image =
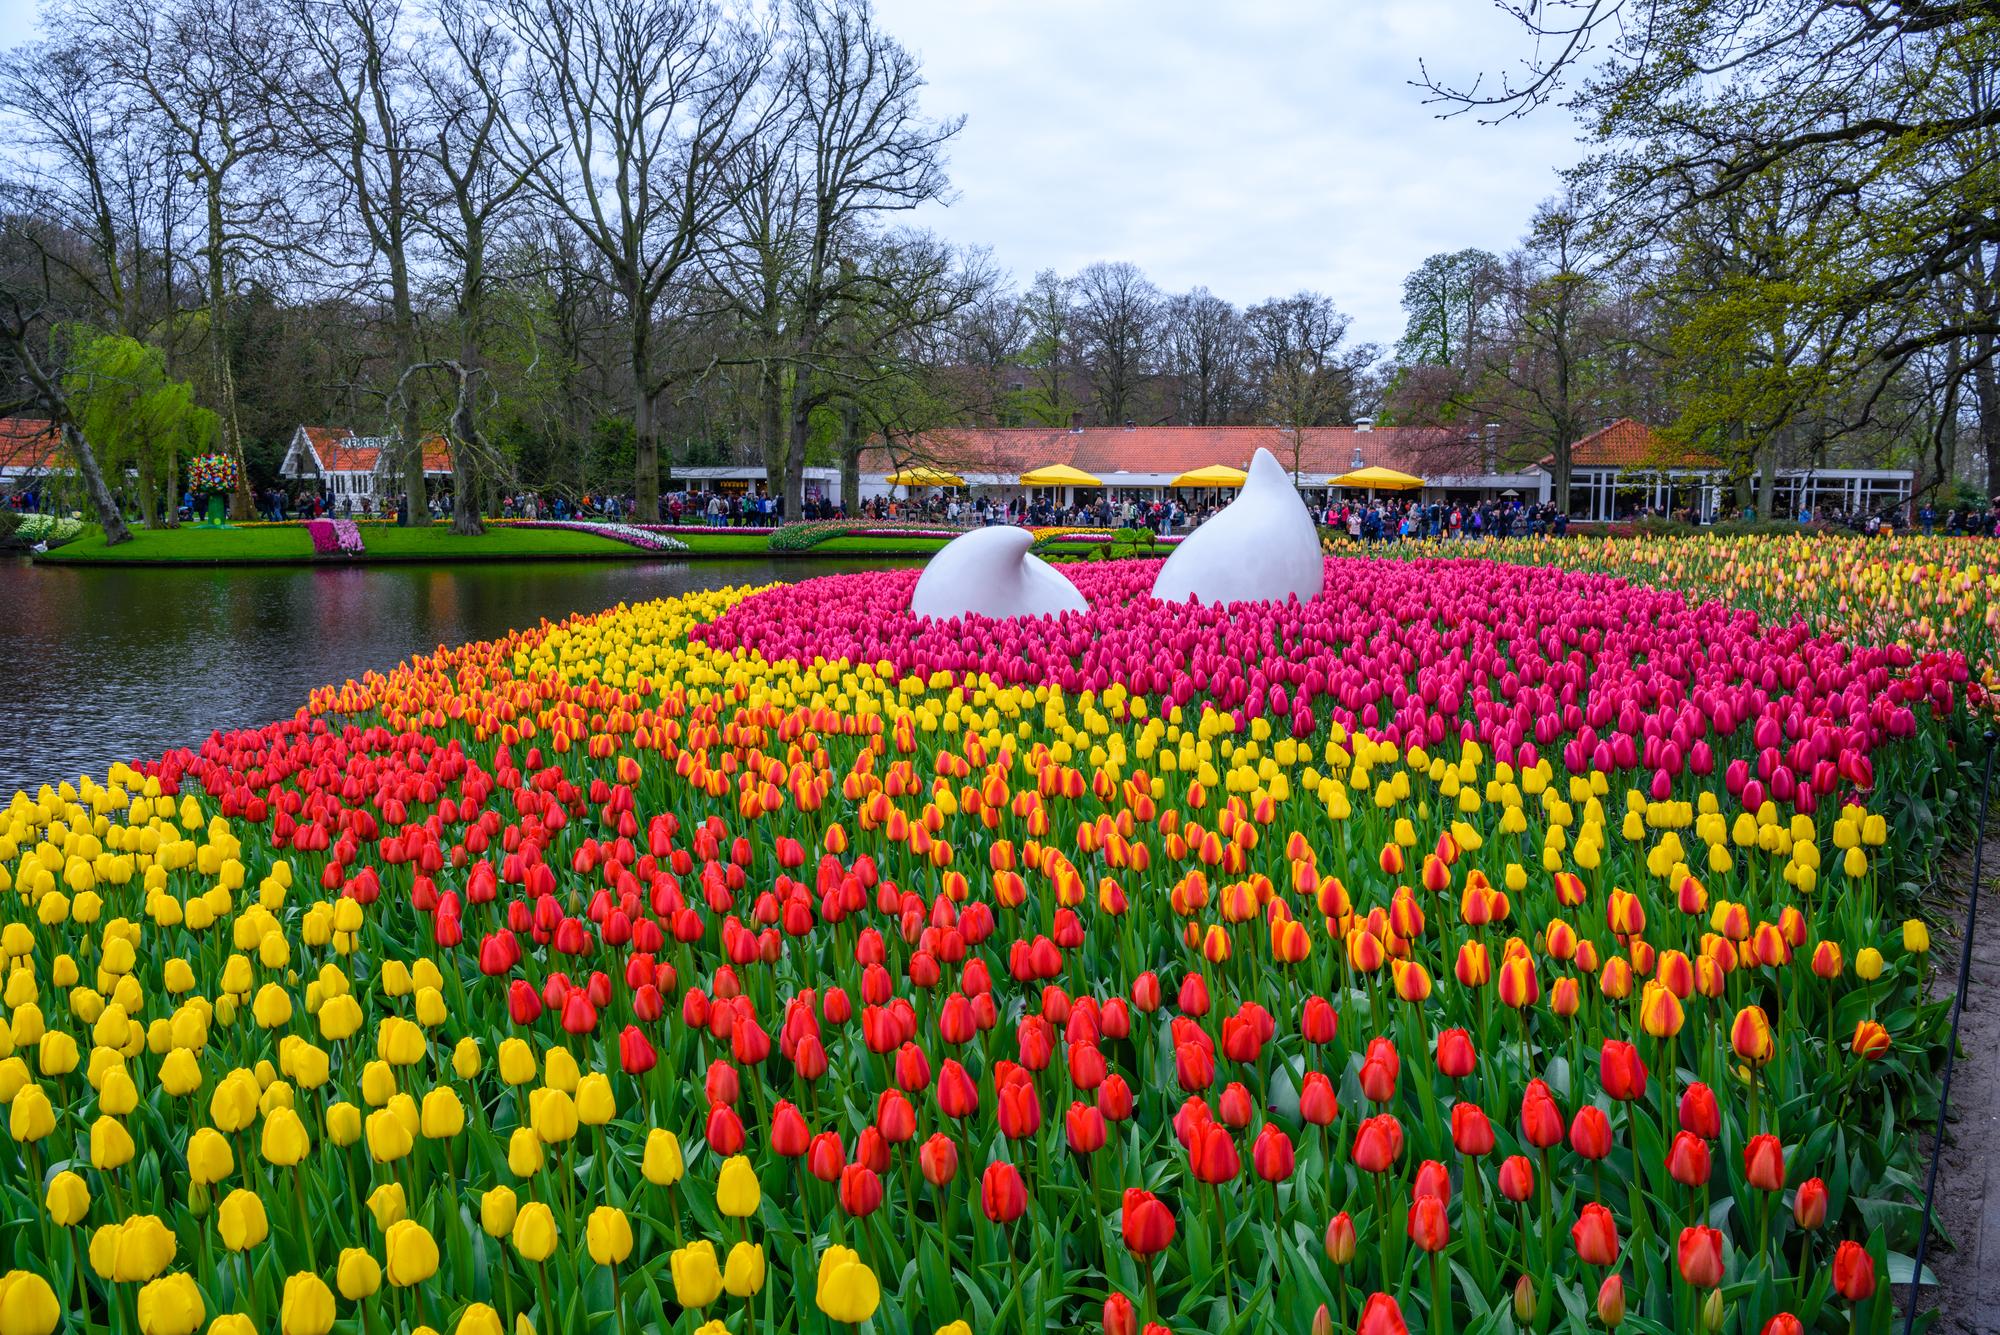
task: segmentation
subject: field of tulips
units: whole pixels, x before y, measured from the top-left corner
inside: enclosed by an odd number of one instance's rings
[[[682,596],[525,630],[318,691],[294,718],[14,800],[0,811],[0,1335],[391,1332],[1146,1332],[1875,1331],[1888,1329],[1918,1227],[1919,1122],[1935,1114],[1945,1008],[1922,999],[1930,944],[1917,893],[1970,811],[1990,637],[1968,662],[1943,627],[1989,626],[1993,553],[1960,541],[1968,600],[1933,593],[1925,548],[1855,547],[1893,562],[1878,579],[1833,549],[1560,551],[1503,560],[1331,558],[1323,598],[1221,611],[1152,603],[1153,560],[1067,566],[1091,610],[1039,625],[910,619],[910,569]],[[1839,598],[1846,639],[1806,614]],[[1793,577],[1787,554],[1829,564]]]

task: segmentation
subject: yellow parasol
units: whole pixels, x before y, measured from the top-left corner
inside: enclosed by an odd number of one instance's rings
[[[1426,485],[1424,479],[1391,469],[1371,466],[1353,471],[1332,479],[1329,484],[1333,486],[1387,490],[1403,490],[1420,489]]]
[[[1057,464],[1038,468],[1020,475],[1019,483],[1028,486],[1102,486],[1101,479],[1079,469],[1064,464]]]
[[[939,487],[963,487],[965,483],[963,478],[953,473],[923,465],[906,467],[888,476],[885,480],[888,485]]]
[[[1229,487],[1242,487],[1247,477],[1246,471],[1224,465],[1212,465],[1182,473],[1168,485],[1176,488]]]

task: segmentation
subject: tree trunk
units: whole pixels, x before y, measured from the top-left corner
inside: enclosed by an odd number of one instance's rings
[[[107,485],[94,453],[80,430],[64,415],[62,431],[86,484],[87,491],[104,532],[107,546],[114,546],[131,540],[132,536],[120,510]]]
[[[786,451],[784,425],[788,405],[781,403],[782,376],[768,360],[760,363],[758,382],[759,412],[759,450],[766,473],[766,488],[770,495],[777,496],[783,494],[786,471]]]
[[[137,499],[143,526],[149,529],[158,528],[158,506],[157,483],[154,464],[150,457],[142,455],[137,464]]]
[[[1760,521],[1768,522],[1778,517],[1774,513],[1777,452],[1778,446],[1776,440],[1767,440],[1761,448],[1757,480],[1757,512]]]
[[[645,308],[635,285],[628,285],[627,297],[630,304],[630,370],[634,380],[635,500],[638,522],[659,523],[660,478],[649,351],[650,335],[649,309]]]
[[[797,522],[802,513],[803,491],[803,472],[810,425],[810,409],[801,404],[796,406],[791,416],[791,428],[787,445],[782,495],[782,522]]]
[[[209,172],[206,179],[207,249],[207,284],[211,370],[217,398],[218,451],[233,458],[237,466],[237,485],[231,501],[231,518],[240,521],[250,519],[254,512],[246,459],[242,446],[226,337],[226,278],[224,265],[226,238],[219,173]]]
[[[1974,384],[1978,418],[1977,437],[1986,465],[1986,493],[1989,498],[2000,495],[2000,377],[1993,364],[1992,336],[1981,336],[1978,347],[1979,359],[1974,370]]]

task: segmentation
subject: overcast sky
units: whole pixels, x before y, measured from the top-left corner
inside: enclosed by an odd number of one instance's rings
[[[1068,273],[1099,258],[1133,260],[1165,291],[1203,284],[1239,305],[1312,287],[1355,317],[1355,335],[1389,344],[1402,333],[1401,281],[1427,254],[1476,245],[1501,252],[1518,240],[1536,203],[1557,190],[1556,172],[1579,158],[1573,122],[1558,108],[1503,127],[1438,118],[1410,82],[1426,59],[1434,72],[1470,75],[1525,55],[1522,30],[1483,0],[958,0],[876,0],[884,25],[923,57],[928,108],[969,118],[950,155],[956,202],[920,215],[926,225],[959,242],[984,244],[1024,284],[1044,266]]]
[[[1069,273],[1097,259],[1132,260],[1168,292],[1203,284],[1239,305],[1312,287],[1354,316],[1356,336],[1388,344],[1401,334],[1400,282],[1427,254],[1474,245],[1502,251],[1518,239],[1535,204],[1555,191],[1557,170],[1577,160],[1573,123],[1558,109],[1504,127],[1437,118],[1410,83],[1424,58],[1436,72],[1466,76],[1519,59],[1527,50],[1519,28],[1487,0],[979,0],[876,0],[883,26],[920,54],[929,83],[924,102],[935,115],[966,114],[968,123],[950,153],[955,202],[916,214],[922,224],[959,243],[983,245],[1024,284],[1044,266]],[[34,0],[0,0],[0,44],[13,45],[33,34]]]

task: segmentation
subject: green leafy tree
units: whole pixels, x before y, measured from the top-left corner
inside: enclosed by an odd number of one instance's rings
[[[84,333],[78,339],[64,382],[80,430],[93,445],[103,466],[117,474],[131,468],[137,475],[137,499],[144,524],[155,528],[161,523],[160,480],[167,476],[171,464],[216,439],[217,414],[195,404],[192,385],[169,377],[161,350],[125,335]],[[165,508],[171,512],[175,499],[168,495]]]

